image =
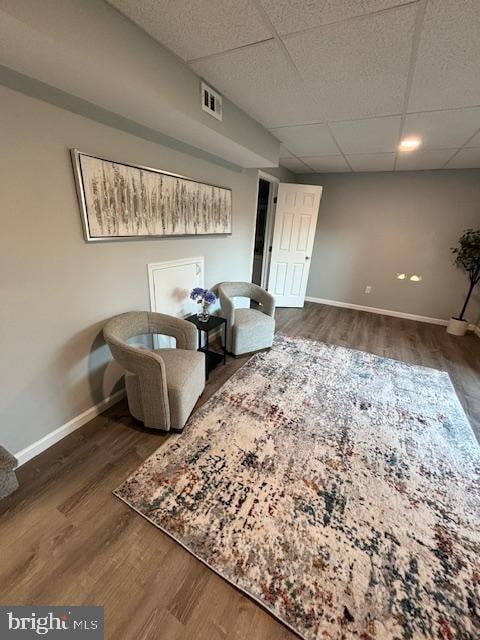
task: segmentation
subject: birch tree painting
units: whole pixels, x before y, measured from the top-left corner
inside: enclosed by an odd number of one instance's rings
[[[88,240],[126,237],[225,234],[231,233],[231,193],[229,189],[209,185],[151,170],[101,159],[74,151],[78,172],[77,181],[81,181],[87,238]]]

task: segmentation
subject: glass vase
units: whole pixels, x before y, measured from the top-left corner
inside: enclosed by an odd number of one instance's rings
[[[202,304],[201,311],[197,313],[198,320],[201,322],[208,322],[208,321],[210,317],[209,306],[210,306],[208,303],[204,302],[200,304]]]

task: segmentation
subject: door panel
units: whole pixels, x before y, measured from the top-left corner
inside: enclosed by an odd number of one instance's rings
[[[282,229],[281,233],[280,246],[281,251],[289,251],[291,246],[292,232],[294,220],[294,215],[292,214],[286,213],[283,218]]]
[[[305,266],[303,263],[298,263],[293,265],[293,272],[291,288],[291,295],[297,296],[301,295],[301,288]]]
[[[309,233],[311,222],[311,216],[302,214],[300,218],[299,227],[298,238],[297,240],[296,251],[306,251],[308,247]]]
[[[318,186],[280,183],[279,187],[272,245],[272,251],[268,289],[275,297],[277,306],[290,307],[303,307],[309,272],[311,256],[315,233],[322,188]]]
[[[283,296],[285,292],[285,287],[288,265],[285,263],[278,262],[275,266],[275,277],[273,289],[274,295],[279,296]]]

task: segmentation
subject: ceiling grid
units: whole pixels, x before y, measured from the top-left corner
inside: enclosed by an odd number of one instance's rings
[[[284,145],[280,163],[297,173],[324,171],[378,171],[480,167],[480,2],[476,0],[408,0],[322,0],[175,0],[107,0],[153,37],[176,53],[199,75],[264,126]],[[406,154],[398,152],[399,140],[407,134],[423,138],[420,150]]]
[[[415,28],[412,39],[412,46],[407,81],[400,126],[396,149],[395,151],[394,170],[397,168],[398,158],[398,145],[403,136],[405,121],[409,103],[417,59],[420,40],[423,23],[425,15],[427,0],[420,0],[417,7],[417,13],[416,17]]]

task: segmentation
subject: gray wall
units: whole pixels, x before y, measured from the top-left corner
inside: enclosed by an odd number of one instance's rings
[[[0,392],[0,444],[16,452],[67,422],[118,388],[119,370],[109,362],[109,353],[99,336],[104,320],[126,310],[149,308],[146,264],[150,262],[201,255],[205,256],[207,286],[224,279],[249,279],[251,273],[257,182],[257,171],[235,171],[138,138],[5,88],[0,87],[2,153],[0,157],[1,211],[2,225],[0,259],[2,310],[0,316],[0,332],[2,336],[2,378]],[[69,154],[71,146],[92,153],[154,167],[233,188],[233,235],[228,237],[176,239],[90,244],[84,243]]]
[[[204,254],[207,286],[222,279],[250,279],[257,185],[257,171],[236,171],[126,133],[0,86],[1,119],[0,192],[2,231],[0,238],[2,373],[0,396],[0,443],[16,452],[48,434],[119,388],[120,372],[112,362],[99,334],[106,318],[129,309],[144,309],[149,307],[146,265],[150,262]],[[449,249],[464,228],[479,224],[480,180],[478,171],[299,176],[294,180],[324,185],[308,295],[444,318],[458,309],[465,287],[464,278],[451,267]],[[83,240],[78,206],[68,151],[72,147],[170,171],[233,188],[233,236],[227,237],[135,241],[87,245]],[[420,284],[395,281],[395,271],[418,272],[425,278]],[[363,294],[365,283],[375,287],[370,297]],[[293,181],[293,176],[285,171],[281,178]]]
[[[223,105],[223,119],[219,122],[200,108],[200,79],[188,66],[115,9],[101,0],[0,0],[0,60],[6,71],[0,70],[0,78],[10,70],[45,83],[44,94],[49,93],[52,101],[63,98],[51,88],[64,91],[63,101],[77,100],[77,108],[93,111],[90,105],[95,105],[114,118],[120,116],[132,124],[162,133],[244,167],[272,166],[278,163],[280,143],[266,129],[225,98]]]
[[[299,177],[302,183],[324,185],[315,241],[307,295],[316,297],[444,319],[459,313],[467,287],[466,277],[452,266],[450,247],[454,246],[462,231],[470,227],[480,228],[480,170],[442,171],[304,175]],[[467,313],[473,322],[480,316],[479,289]],[[396,273],[405,273],[422,275],[421,283],[396,280]],[[371,294],[364,294],[366,284],[373,287]]]

